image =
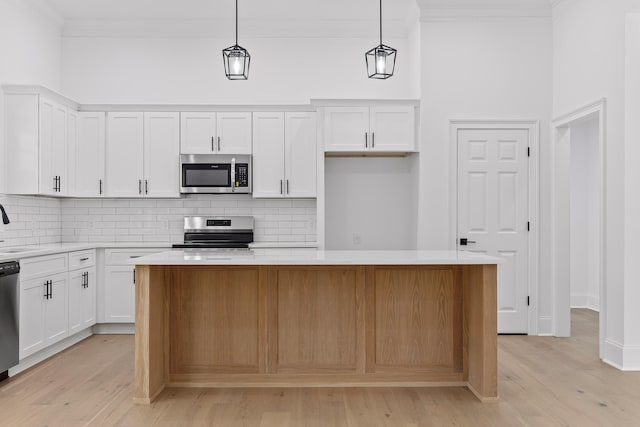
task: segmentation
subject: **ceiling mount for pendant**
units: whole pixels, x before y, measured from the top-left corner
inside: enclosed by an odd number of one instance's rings
[[[226,77],[231,80],[247,80],[249,71],[250,59],[250,54],[246,49],[238,45],[238,0],[236,0],[236,36],[234,45],[225,49],[222,51]]]
[[[392,76],[394,72],[397,50],[383,44],[382,41],[382,0],[380,0],[380,44],[365,53],[368,77],[376,79],[386,79]]]

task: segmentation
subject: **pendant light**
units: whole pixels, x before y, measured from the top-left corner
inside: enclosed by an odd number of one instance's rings
[[[393,75],[395,67],[395,62],[397,50],[383,44],[382,41],[382,0],[380,0],[380,44],[365,53],[368,77],[376,79],[387,79]]]
[[[250,60],[250,56],[247,50],[238,45],[238,0],[236,0],[236,40],[235,45],[225,49],[222,51],[226,77],[230,80],[247,80],[248,78]]]

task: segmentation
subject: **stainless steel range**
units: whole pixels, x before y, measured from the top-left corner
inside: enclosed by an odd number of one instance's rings
[[[253,242],[254,232],[254,218],[250,216],[229,216],[225,217],[219,216],[206,217],[194,216],[184,217],[184,243],[180,244],[174,244],[172,248],[194,248],[198,249],[217,248],[248,248],[249,244]]]

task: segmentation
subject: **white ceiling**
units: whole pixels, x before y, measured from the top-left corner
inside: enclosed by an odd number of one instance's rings
[[[184,20],[229,18],[235,15],[235,0],[43,0],[65,20]],[[239,0],[239,17],[246,19],[267,19],[284,20],[297,19],[308,20],[312,19],[323,20],[360,20],[377,19],[379,3],[375,0]],[[383,5],[384,19],[397,20],[404,20],[409,11],[409,7],[416,0],[384,0]]]
[[[70,37],[228,37],[234,30],[235,0],[29,0],[52,13],[62,25],[64,35]],[[264,37],[375,37],[378,31],[379,5],[378,0],[239,0],[240,38]],[[500,17],[511,16],[544,17],[550,15],[550,2],[559,0],[383,0],[384,33],[386,37],[406,37],[419,16],[424,20],[435,20],[475,17]]]

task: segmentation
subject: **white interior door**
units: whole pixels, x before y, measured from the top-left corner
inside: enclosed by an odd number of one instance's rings
[[[505,260],[498,268],[498,333],[528,333],[528,131],[517,129],[466,129],[458,131],[458,249],[501,257]],[[460,239],[468,239],[467,245]]]

